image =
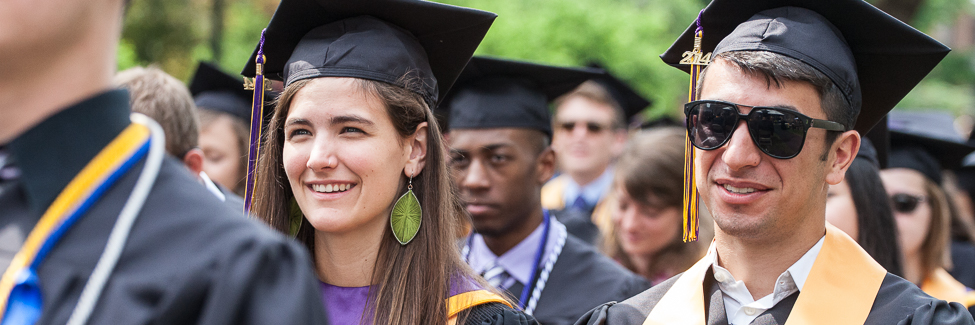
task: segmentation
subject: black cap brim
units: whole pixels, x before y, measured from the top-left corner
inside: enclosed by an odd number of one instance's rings
[[[263,52],[265,56],[264,75],[271,79],[282,80],[285,66],[299,42],[312,29],[345,19],[362,16],[370,16],[398,27],[412,34],[426,52],[432,73],[436,78],[439,97],[446,93],[465,66],[496,17],[493,13],[427,1],[405,0],[359,0],[355,1],[323,0],[282,0],[266,30]],[[253,77],[255,73],[255,62],[259,48],[257,47],[242,72],[244,76]]]
[[[862,106],[854,129],[865,134],[936,66],[951,49],[862,0],[760,0],[756,1],[714,0],[705,8],[700,17],[703,29],[702,51],[706,53],[713,51],[718,44],[740,24],[748,20],[754,15],[765,10],[783,7],[797,7],[809,9],[825,17],[842,35],[855,59],[862,100]],[[684,52],[692,50],[696,25],[692,23],[661,57],[662,61],[688,72],[689,66],[678,64]],[[810,48],[822,44],[808,44]]]
[[[244,120],[249,120],[251,112],[250,103],[252,96],[251,91],[245,90],[242,79],[225,73],[216,66],[205,62],[200,62],[196,71],[189,85],[190,90],[198,107],[202,109],[209,109],[227,113]]]
[[[626,82],[616,77],[601,65],[595,62],[590,62],[587,66],[591,68],[601,69],[605,71],[604,74],[592,80],[604,87],[610,95],[620,106],[623,111],[625,116],[628,120],[639,113],[652,104],[651,101],[641,95]]]
[[[457,85],[436,112],[441,121],[447,121],[445,128],[494,128],[513,127],[537,129],[551,136],[552,132],[548,103],[558,97],[574,89],[579,85],[604,73],[602,69],[561,67],[505,59],[485,57],[474,57],[458,79]]]

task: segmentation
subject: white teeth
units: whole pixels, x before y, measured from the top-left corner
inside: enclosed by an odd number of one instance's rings
[[[351,188],[353,184],[329,184],[325,185],[319,184],[312,184],[312,190],[317,192],[326,193],[340,192],[345,191]]]
[[[737,188],[727,184],[726,185],[725,183],[724,188],[730,192],[738,194],[746,194],[751,193],[756,191],[756,189],[752,188]]]

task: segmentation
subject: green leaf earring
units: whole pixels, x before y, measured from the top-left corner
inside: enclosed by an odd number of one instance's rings
[[[390,219],[391,226],[394,236],[401,245],[406,245],[414,238],[420,228],[422,217],[422,210],[419,202],[412,190],[412,181],[413,175],[411,175],[408,187],[408,191],[399,198],[394,205],[391,212]]]
[[[289,233],[291,238],[295,238],[300,230],[301,225],[304,218],[303,214],[299,206],[294,198],[292,198],[290,203],[289,214]]]

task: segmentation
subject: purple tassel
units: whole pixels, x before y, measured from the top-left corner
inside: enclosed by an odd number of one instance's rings
[[[263,120],[264,92],[265,87],[264,83],[263,68],[265,61],[263,50],[266,28],[262,32],[256,59],[256,73],[254,83],[254,93],[252,105],[251,122],[248,157],[247,173],[245,186],[244,209],[244,213],[248,214],[250,210],[255,186],[256,171],[261,139],[262,139],[261,133]]]

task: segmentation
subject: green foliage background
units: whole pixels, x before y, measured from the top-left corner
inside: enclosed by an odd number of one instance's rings
[[[680,117],[680,104],[686,100],[687,75],[662,63],[658,57],[693,20],[699,10],[707,4],[707,0],[441,0],[446,3],[486,10],[500,14],[476,54],[513,58],[558,65],[583,65],[591,61],[597,61],[652,100],[654,104],[645,114],[649,119],[665,115]],[[128,12],[119,53],[119,69],[152,63],[184,81],[190,78],[198,61],[215,61],[228,72],[235,73],[242,69],[277,5],[278,0],[225,0],[224,32],[220,40],[222,54],[216,58],[210,46],[212,0],[133,0]],[[954,51],[899,105],[897,109],[932,109],[949,111],[956,115],[973,113],[975,76],[972,50]],[[972,12],[972,4],[964,0],[924,0],[912,25],[927,32],[953,23],[959,12]]]

